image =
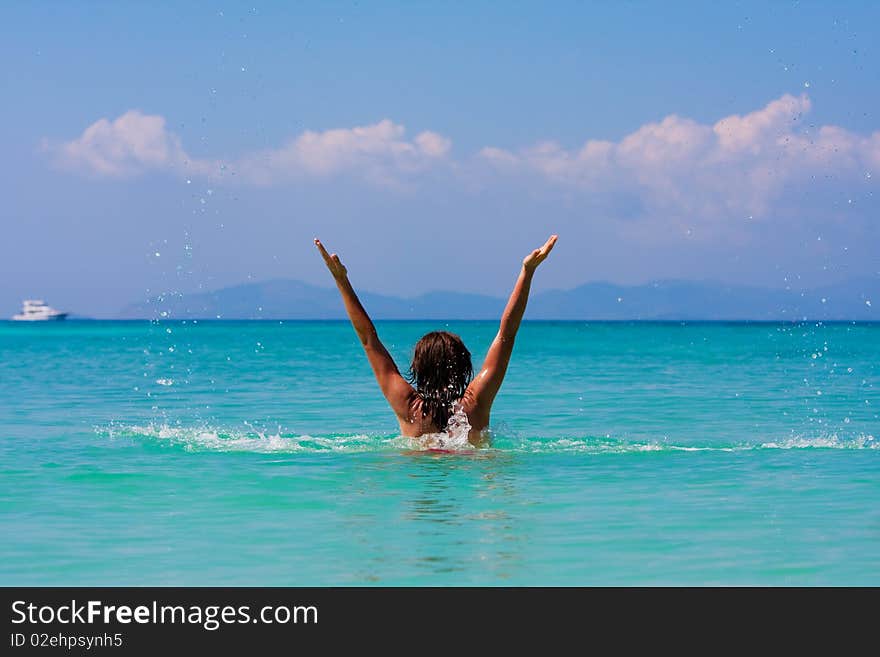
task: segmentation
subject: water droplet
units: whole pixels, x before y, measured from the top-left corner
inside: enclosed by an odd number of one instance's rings
[[[806,88],[810,88],[810,83],[809,81],[805,81],[804,83],[804,87]]]
[[[851,421],[849,417],[845,417],[844,419],[844,423],[849,424]]]

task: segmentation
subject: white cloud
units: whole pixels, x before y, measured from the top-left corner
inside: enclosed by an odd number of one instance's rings
[[[792,215],[811,208],[803,193],[832,182],[838,190],[866,180],[866,173],[880,169],[880,131],[865,137],[836,126],[811,127],[805,119],[812,106],[809,97],[785,95],[755,111],[706,124],[675,115],[646,124],[618,141],[588,140],[579,148],[569,150],[553,142],[542,142],[516,151],[486,146],[471,160],[480,166],[458,170],[469,174],[457,178],[466,190],[475,180],[501,187],[513,179],[535,186],[543,193],[571,199],[574,194],[586,195],[585,206],[601,212],[602,219],[621,219],[621,229],[654,240],[663,235],[692,234],[724,239],[745,219],[760,221],[785,212]],[[404,126],[387,119],[371,125],[303,132],[283,145],[224,161],[192,158],[183,150],[180,138],[168,129],[164,117],[131,110],[114,120],[102,119],[89,126],[78,139],[49,148],[65,167],[93,176],[124,177],[155,171],[175,171],[188,176],[231,176],[242,184],[264,185],[346,176],[393,188],[404,187],[440,166],[457,167],[450,157],[450,139],[429,130],[408,138]]]
[[[795,127],[796,121],[810,110],[811,104],[807,96],[794,97],[790,95],[785,95],[779,99],[771,102],[762,109],[743,116],[734,115],[720,120],[711,128],[718,139],[718,147],[725,152],[747,152],[756,154],[768,145],[774,143],[782,136],[790,133]]]
[[[628,227],[634,232],[643,232],[648,225],[655,229],[689,231],[691,226],[713,224],[712,235],[723,235],[723,224],[748,217],[757,220],[770,215],[787,186],[833,175],[839,182],[855,181],[880,164],[880,132],[866,138],[836,126],[809,127],[803,117],[811,108],[809,97],[786,95],[753,112],[726,117],[709,126],[674,115],[644,126],[617,142],[589,140],[580,149],[568,151],[551,141],[517,151],[485,147],[478,158],[499,173],[524,175],[588,193],[594,202],[607,198],[608,215],[614,217],[613,199],[638,197],[640,210]]]
[[[266,184],[309,176],[318,177],[349,173],[376,183],[394,185],[409,176],[425,169],[446,155],[450,147],[450,141],[435,133],[423,132],[410,141],[405,140],[405,127],[386,119],[376,124],[345,129],[334,129],[321,132],[307,131],[280,148],[267,150],[244,158],[233,167],[243,179],[260,184]]]
[[[156,115],[146,115],[137,110],[130,110],[111,122],[104,117],[88,127],[79,138],[54,147],[47,147],[55,153],[60,164],[67,168],[88,174],[110,177],[129,177],[151,170],[173,168],[185,162],[187,158],[176,135],[167,131],[164,118]]]
[[[322,132],[306,131],[280,148],[262,151],[224,162],[192,158],[185,152],[177,135],[167,129],[165,119],[157,115],[146,115],[136,110],[130,110],[113,121],[102,118],[87,128],[78,139],[49,148],[64,167],[83,173],[101,177],[128,177],[156,170],[179,170],[187,175],[205,175],[234,174],[242,181],[255,184],[271,184],[293,179],[324,177],[340,174],[351,174],[379,184],[394,185],[444,159],[450,150],[451,141],[434,132],[421,132],[411,142],[405,138],[405,127],[386,119],[372,125],[327,130]]]
[[[451,147],[451,141],[438,134],[430,131],[425,131],[416,136],[415,142],[420,150],[426,155],[430,157],[443,157],[448,153]]]

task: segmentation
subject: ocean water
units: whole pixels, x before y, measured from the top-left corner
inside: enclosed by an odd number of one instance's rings
[[[399,435],[350,326],[343,322],[78,322],[50,324],[0,323],[0,585],[771,585],[880,585],[880,324],[583,323],[524,322],[493,416],[491,448],[438,455]],[[444,328],[461,334],[479,364],[498,325],[490,322],[379,322],[379,333],[403,369],[416,339],[429,330]]]

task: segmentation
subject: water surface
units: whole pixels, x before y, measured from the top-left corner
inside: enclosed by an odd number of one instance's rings
[[[340,322],[66,322],[54,324],[0,323],[0,509],[4,538],[0,544],[0,584],[19,585],[880,585],[880,449],[880,393],[880,324],[575,323],[525,322],[492,416],[493,448],[448,455],[419,451],[420,446],[400,437],[349,324]],[[479,363],[498,326],[492,322],[379,322],[379,334],[403,368],[418,336],[444,327],[462,335]]]

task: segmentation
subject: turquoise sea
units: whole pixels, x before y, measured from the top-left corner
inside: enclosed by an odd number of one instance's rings
[[[880,324],[525,322],[493,414],[493,447],[452,454],[431,453],[396,435],[396,422],[380,394],[351,327],[346,322],[118,322],[70,321],[52,324],[0,323],[0,585],[771,585],[880,585]],[[498,325],[493,322],[378,322],[379,333],[403,369],[416,339],[429,330],[444,328],[461,334],[479,364]]]

